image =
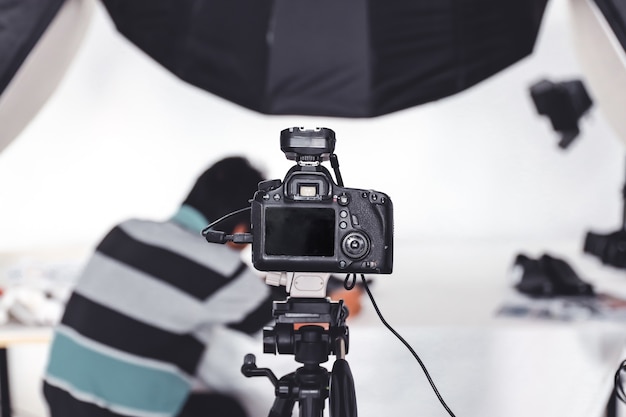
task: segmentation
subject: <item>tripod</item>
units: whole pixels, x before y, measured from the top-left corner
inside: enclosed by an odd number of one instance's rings
[[[268,417],[291,417],[296,400],[299,404],[299,417],[322,417],[325,401],[329,397],[330,417],[357,417],[353,378],[345,356],[348,350],[348,328],[345,323],[348,312],[342,301],[334,302],[327,298],[305,298],[289,297],[284,301],[276,301],[273,305],[273,314],[275,318],[275,326],[264,329],[263,336],[264,353],[294,354],[296,361],[304,365],[279,379],[275,375],[269,368],[258,368],[255,363],[256,359],[253,354],[245,355],[242,373],[247,377],[265,376],[270,379],[275,388],[275,400]],[[337,358],[330,373],[319,364],[328,361],[329,354],[335,354]]]

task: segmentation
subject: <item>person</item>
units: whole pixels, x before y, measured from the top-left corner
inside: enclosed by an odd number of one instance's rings
[[[85,267],[67,304],[61,321],[55,330],[43,383],[43,391],[51,417],[118,417],[125,416],[148,417],[254,417],[267,415],[274,398],[271,385],[252,382],[262,378],[245,378],[240,371],[246,351],[251,345],[251,338],[272,320],[272,302],[287,297],[283,287],[270,287],[242,260],[241,250],[246,246],[230,242],[224,245],[206,243],[200,232],[210,222],[247,205],[263,176],[244,157],[229,157],[217,162],[201,175],[174,216],[165,222],[131,219],[114,227],[98,245]],[[217,229],[233,233],[243,233],[250,230],[250,215],[245,212],[221,222]]]

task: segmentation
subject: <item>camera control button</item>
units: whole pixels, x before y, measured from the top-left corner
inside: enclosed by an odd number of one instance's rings
[[[345,221],[341,221],[339,224],[339,227],[342,229],[346,229],[347,227],[347,223]]]
[[[337,201],[339,205],[344,206],[348,205],[350,201],[349,195],[343,193],[337,197]]]
[[[342,270],[343,269],[347,267],[347,265],[346,261],[342,260],[340,261],[339,262],[339,266]]]
[[[359,221],[357,216],[356,215],[352,215],[352,217],[351,217],[353,225],[357,226],[359,225]]]
[[[341,218],[347,218],[348,216],[348,212],[345,210],[341,210],[339,214]]]

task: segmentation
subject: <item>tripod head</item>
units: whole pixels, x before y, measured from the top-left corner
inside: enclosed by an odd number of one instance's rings
[[[265,328],[263,332],[263,341],[264,353],[293,354],[296,361],[304,365],[295,371],[278,379],[269,368],[257,368],[255,355],[246,355],[241,372],[248,377],[263,376],[269,378],[275,388],[276,399],[269,414],[270,417],[290,417],[295,403],[299,403],[300,417],[322,417],[325,400],[330,397],[330,417],[356,417],[356,403],[353,381],[349,366],[345,359],[349,344],[349,331],[345,322],[349,312],[342,301],[333,301],[325,297],[317,297],[295,296],[293,290],[299,295],[306,288],[317,289],[322,279],[324,294],[329,274],[310,274],[283,274],[291,279],[285,279],[285,284],[292,295],[283,301],[275,301],[273,305],[274,326]],[[337,359],[330,373],[319,364],[327,362],[331,354],[336,355]]]

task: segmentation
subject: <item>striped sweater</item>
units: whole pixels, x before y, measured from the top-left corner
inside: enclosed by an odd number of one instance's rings
[[[271,320],[272,300],[285,296],[270,290],[255,273],[242,262],[238,252],[224,245],[208,244],[199,233],[181,225],[184,221],[157,222],[141,220],[129,220],[115,227],[102,241],[86,266],[66,307],[65,313],[55,332],[44,382],[44,389],[52,417],[56,417],[67,411],[56,409],[60,401],[75,400],[83,416],[111,416],[166,417],[177,415],[197,379],[212,389],[240,397],[250,415],[265,415],[267,410],[259,411],[245,385],[246,378],[239,373],[243,355],[250,342],[247,336],[257,332]],[[273,394],[269,388],[268,397],[263,404],[271,405]]]

